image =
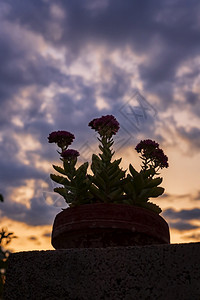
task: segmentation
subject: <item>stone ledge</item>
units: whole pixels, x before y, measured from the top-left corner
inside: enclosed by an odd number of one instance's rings
[[[200,243],[191,243],[189,244],[155,245],[151,246],[111,248],[77,249],[46,251],[40,251],[22,252],[11,254],[8,261],[8,268],[4,299],[7,300],[30,300],[41,299],[52,300],[56,299],[75,300],[108,300],[135,300],[139,299],[184,300],[200,300]]]

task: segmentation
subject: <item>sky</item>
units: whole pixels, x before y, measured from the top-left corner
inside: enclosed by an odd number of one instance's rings
[[[172,243],[181,243],[198,242],[200,238],[200,188],[199,181],[200,159],[200,42],[200,2],[196,0],[150,0],[146,1],[134,0],[73,0],[65,1],[33,0],[0,0],[0,182],[0,193],[4,195],[5,202],[0,207],[0,225],[19,236],[10,245],[13,251],[20,251],[53,249],[50,240],[53,221],[57,213],[68,206],[53,190],[54,184],[49,178],[49,174],[53,171],[52,164],[60,164],[56,146],[48,143],[47,137],[51,131],[64,130],[72,132],[76,138],[72,147],[80,152],[79,163],[90,161],[92,152],[99,153],[95,134],[88,126],[89,121],[100,116],[111,114],[115,116],[120,124],[120,132],[115,138],[115,155],[122,158],[122,166],[125,170],[131,162],[139,171],[140,161],[134,148],[141,139],[152,139],[158,142],[169,159],[169,168],[161,171],[165,194],[154,201],[164,210],[161,215],[169,223]]]

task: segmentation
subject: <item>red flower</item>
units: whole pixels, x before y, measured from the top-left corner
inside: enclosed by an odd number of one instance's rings
[[[50,134],[48,138],[49,139],[49,143],[55,143],[60,147],[63,149],[65,148],[66,149],[72,143],[75,138],[75,136],[69,132],[67,131],[55,131]]]
[[[156,166],[159,166],[161,169],[165,167],[166,169],[169,165],[168,164],[168,158],[164,153],[162,149],[155,149],[155,150],[151,152],[150,157],[153,161],[154,160]]]
[[[61,154],[62,157],[68,159],[73,159],[79,156],[80,155],[79,152],[73,149],[70,149],[63,151]]]
[[[154,141],[153,141],[149,139],[145,140],[140,141],[140,143],[136,146],[135,150],[139,153],[143,150],[151,149],[155,149],[159,147],[159,144]]]
[[[164,154],[163,150],[159,148],[159,144],[154,141],[147,139],[148,140],[143,140],[136,146],[135,150],[139,153],[141,153],[142,157],[147,158],[149,158],[153,163],[154,161],[155,167],[165,168],[163,167],[167,167],[166,168],[169,166],[168,163],[168,157]]]
[[[96,118],[94,119],[88,124],[89,126],[100,134],[100,136],[105,136],[109,138],[116,134],[118,131],[120,127],[118,122],[114,116],[110,115],[105,115],[107,116],[103,116],[100,118]]]

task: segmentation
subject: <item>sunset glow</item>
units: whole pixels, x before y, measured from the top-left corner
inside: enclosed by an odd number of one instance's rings
[[[89,121],[100,116],[110,114],[114,115],[120,124],[120,130],[115,139],[115,149],[117,158],[122,157],[122,168],[127,169],[130,162],[139,169],[140,161],[134,147],[142,139],[156,140],[169,158],[169,168],[161,171],[165,194],[154,201],[163,209],[162,215],[170,225],[171,243],[198,242],[200,239],[200,187],[199,183],[200,161],[200,95],[199,16],[200,6],[198,1],[149,1],[97,1],[42,1],[0,1],[0,41],[1,78],[0,85],[0,194],[4,195],[5,202],[0,204],[1,214],[0,227],[5,227],[19,237],[9,245],[13,251],[52,249],[50,237],[54,218],[67,204],[53,192],[54,184],[50,179],[49,173],[53,172],[52,164],[60,164],[56,146],[48,143],[47,138],[50,132],[58,130],[67,130],[73,133],[76,138],[72,146],[81,153],[79,161],[91,160],[92,151],[98,151],[95,135],[88,126]]]

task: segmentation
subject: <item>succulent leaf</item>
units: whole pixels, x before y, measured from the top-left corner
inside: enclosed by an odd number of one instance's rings
[[[147,170],[141,170],[140,173],[143,177],[145,179],[149,177],[151,177],[155,175],[155,170],[152,168],[151,168]]]
[[[140,191],[142,191],[140,190],[144,188],[144,180],[141,174],[140,173],[134,177],[133,181],[132,181],[137,194],[139,194]]]
[[[106,189],[106,185],[104,181],[101,176],[97,176],[99,175],[93,177],[93,181],[97,188],[98,187],[100,189],[105,190]]]
[[[151,189],[151,193],[150,197],[157,197],[163,194],[165,189],[161,187],[155,187]]]
[[[147,181],[146,187],[150,188],[151,187],[156,187],[162,183],[162,178],[160,177],[157,178],[148,180],[150,181],[148,183]]]
[[[69,180],[66,178],[65,177],[53,174],[50,174],[50,178],[57,183],[60,184],[64,185],[69,183]]]
[[[67,198],[68,194],[65,188],[59,187],[55,188],[54,187],[54,192],[58,193],[59,194],[64,197],[65,200],[68,200],[68,196]]]
[[[147,203],[136,204],[144,208],[149,209],[153,211],[158,214],[160,214],[162,212],[161,208],[157,205],[151,202],[147,202]]]
[[[66,175],[65,171],[62,167],[54,165],[53,164],[53,168],[58,172],[64,175]]]
[[[86,162],[80,166],[76,171],[76,176],[83,175],[85,176],[87,171],[88,166],[88,162]]]
[[[130,172],[133,177],[137,176],[139,174],[131,164],[130,163],[129,168]]]

